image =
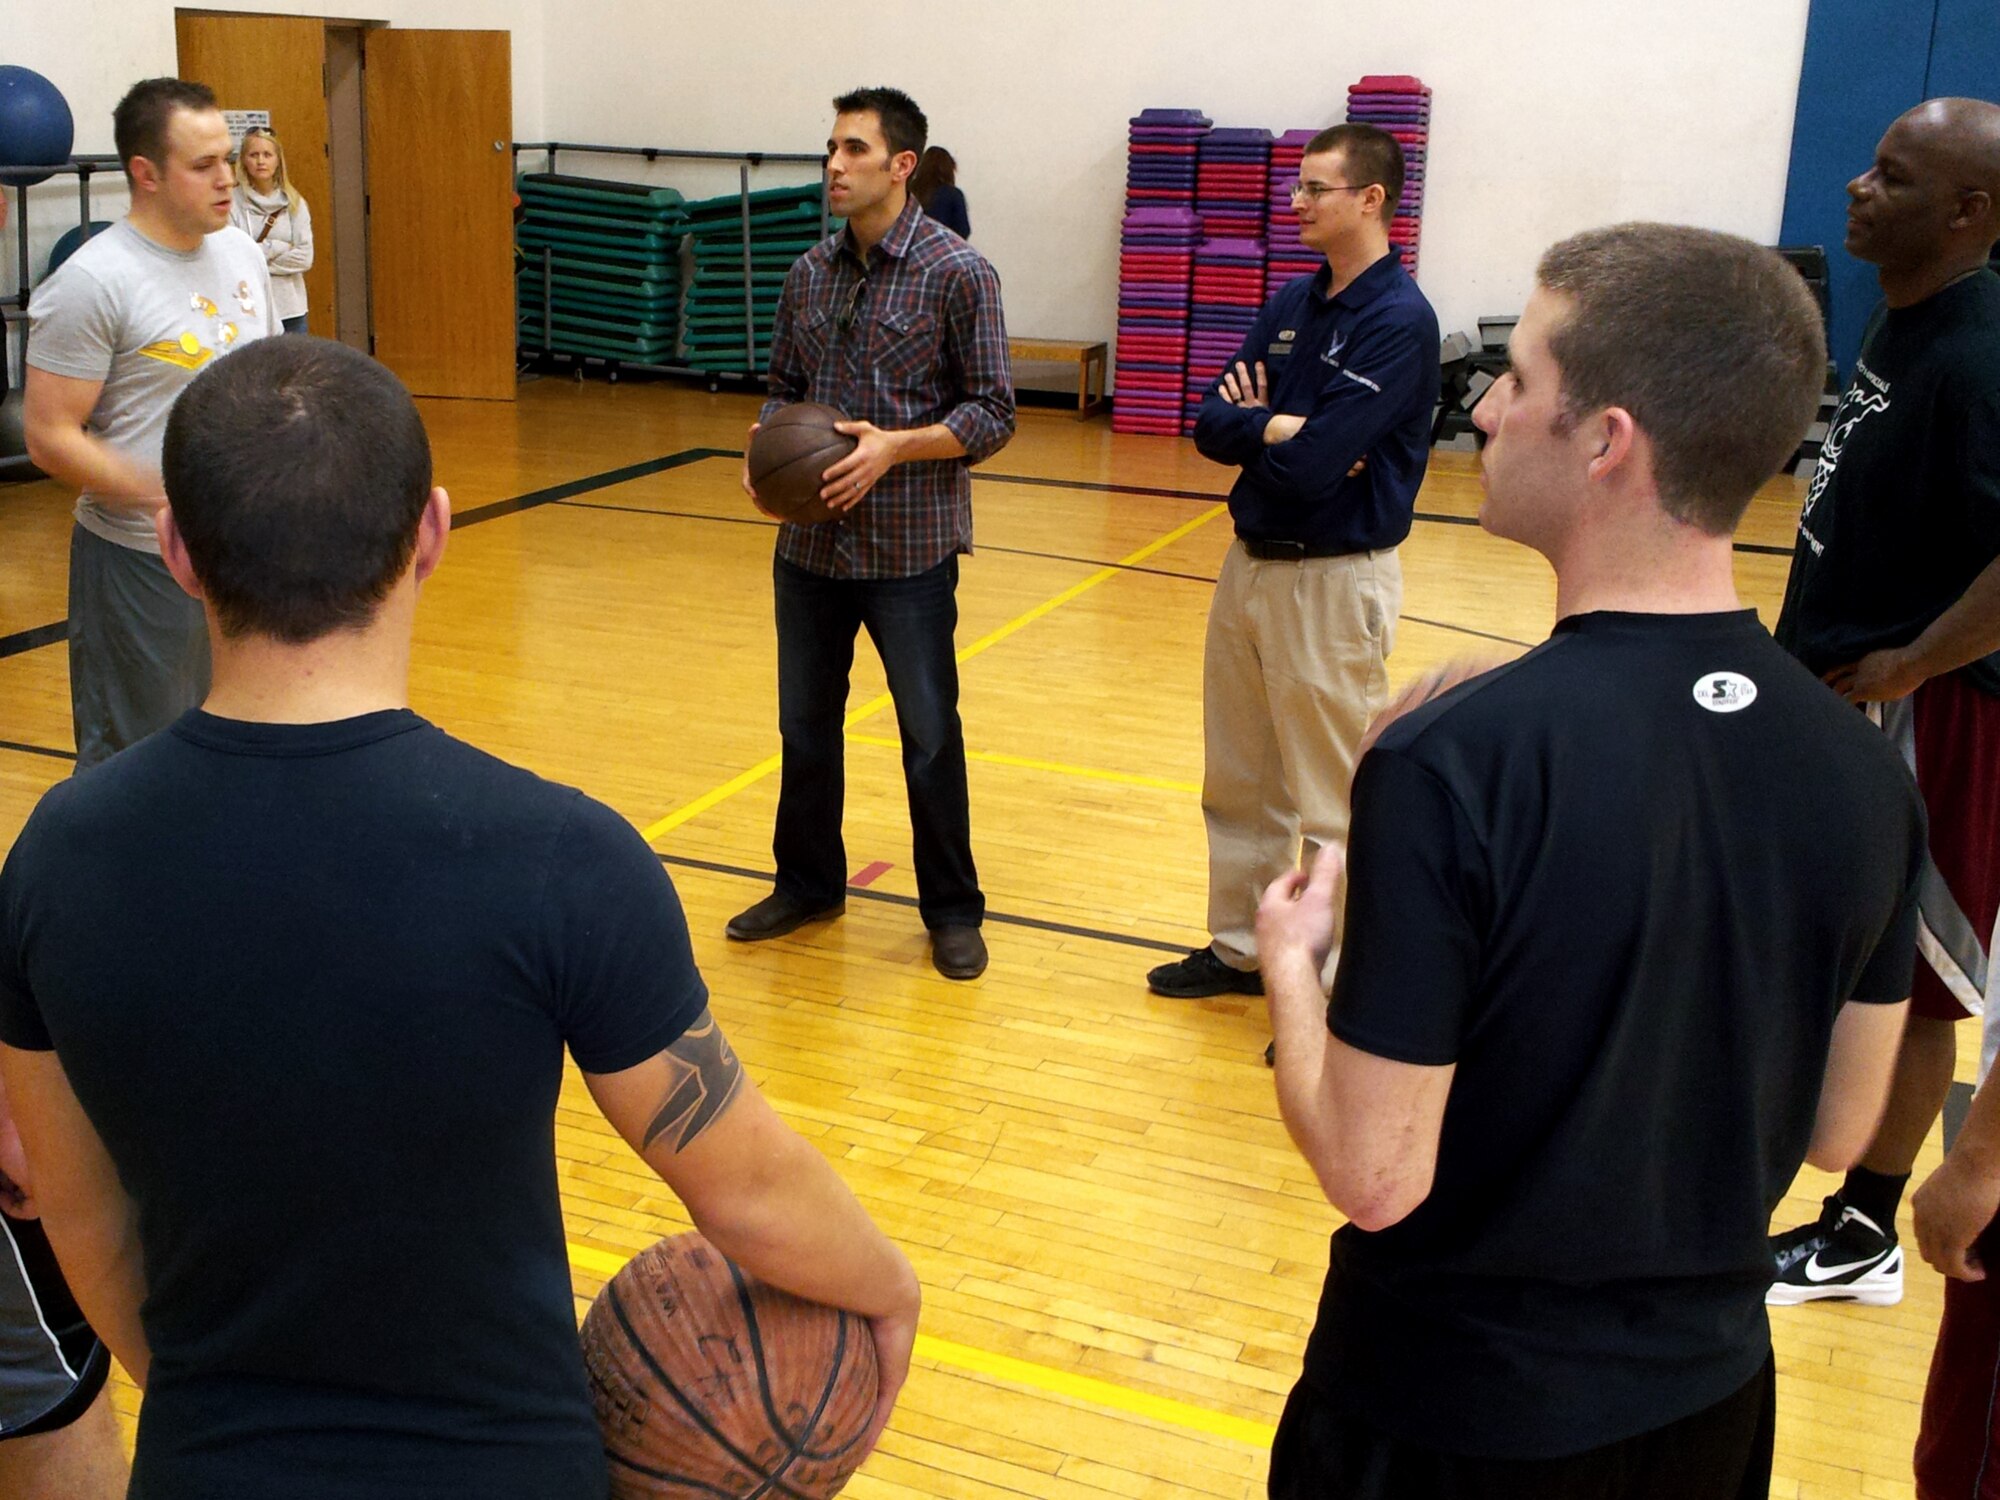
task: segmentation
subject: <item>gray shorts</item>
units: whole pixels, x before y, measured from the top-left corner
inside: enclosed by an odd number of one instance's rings
[[[210,679],[210,650],[202,607],[179,588],[159,556],[117,545],[76,524],[72,531],[69,592],[69,663],[78,771],[88,768],[170,723],[206,696]]]
[[[0,1213],[0,1441],[59,1429],[83,1414],[102,1388],[109,1370],[109,1357],[77,1309],[38,1221],[12,1219]]]

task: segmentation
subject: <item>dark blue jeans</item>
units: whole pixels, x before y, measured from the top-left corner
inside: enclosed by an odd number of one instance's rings
[[[892,580],[841,580],[815,574],[775,557],[774,572],[783,766],[773,845],[779,891],[810,907],[826,906],[844,898],[848,870],[842,834],[845,716],[856,637],[864,625],[884,664],[902,741],[920,913],[927,928],[981,924],[985,910],[971,850],[966,766],[955,655],[957,558],[953,557],[922,574]]]

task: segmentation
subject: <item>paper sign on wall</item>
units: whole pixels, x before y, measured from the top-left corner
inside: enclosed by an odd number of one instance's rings
[[[244,133],[253,128],[271,129],[271,118],[269,110],[224,110],[222,113],[230,135],[232,152],[239,151]]]

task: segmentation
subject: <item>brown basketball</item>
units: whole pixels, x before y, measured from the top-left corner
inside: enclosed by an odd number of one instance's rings
[[[862,1458],[861,1443],[877,1403],[878,1373],[873,1340],[865,1319],[773,1289],[734,1266],[697,1233],[663,1239],[624,1266],[601,1291],[581,1326],[585,1361],[612,1475],[611,1500],[767,1495],[793,1500],[823,1500],[838,1493]]]
[[[857,439],[834,431],[834,424],[849,420],[836,409],[819,403],[793,403],[782,407],[760,426],[750,445],[748,456],[749,475],[759,503],[770,513],[799,525],[819,525],[836,517],[819,497],[825,470],[855,451]]]

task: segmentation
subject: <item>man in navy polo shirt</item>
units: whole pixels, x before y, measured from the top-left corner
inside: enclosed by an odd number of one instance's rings
[[[1439,389],[1438,330],[1434,311],[1403,269],[1387,238],[1404,182],[1403,152],[1392,136],[1371,126],[1347,123],[1321,132],[1308,145],[1293,192],[1303,242],[1326,255],[1327,266],[1284,287],[1261,312],[1236,359],[1202,403],[1194,438],[1204,456],[1242,469],[1228,500],[1236,532],[1211,605],[1204,662],[1204,813],[1209,840],[1209,945],[1150,971],[1153,992],[1180,999],[1262,991],[1254,931],[1259,896],[1274,878],[1324,847],[1344,845],[1355,751],[1369,718],[1387,702],[1386,657],[1392,646],[1402,591],[1397,545],[1407,536],[1428,458],[1428,432]]]

